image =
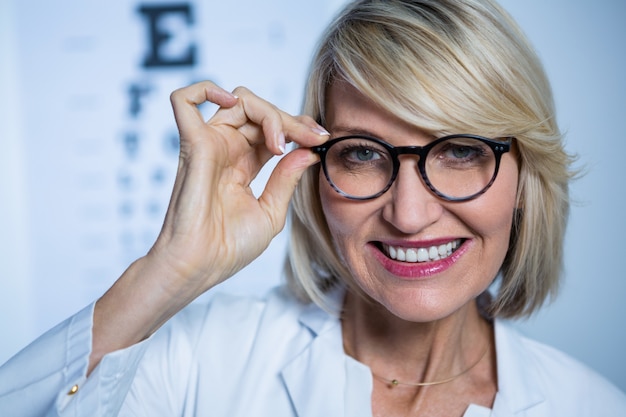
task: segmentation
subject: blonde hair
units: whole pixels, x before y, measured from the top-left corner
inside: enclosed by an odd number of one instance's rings
[[[572,176],[570,169],[572,158],[564,151],[562,138],[556,122],[551,89],[538,57],[515,22],[500,6],[490,0],[363,0],[350,3],[329,27],[321,41],[311,67],[303,111],[324,124],[326,97],[329,86],[339,80],[348,82],[364,95],[403,120],[432,134],[474,133],[493,138],[514,137],[519,159],[518,205],[508,251],[501,269],[501,280],[489,308],[492,316],[517,317],[531,314],[556,292],[562,269],[563,240],[569,209],[568,183]],[[351,276],[336,252],[322,211],[318,188],[319,165],[306,172],[292,200],[291,221],[291,243],[286,265],[287,281],[292,292],[302,300],[329,308],[328,291],[338,285],[351,286]]]

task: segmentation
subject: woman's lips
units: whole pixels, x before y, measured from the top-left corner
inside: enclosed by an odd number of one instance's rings
[[[406,278],[425,278],[435,275],[444,271],[456,263],[469,248],[471,240],[463,239],[452,239],[446,242],[430,245],[395,245],[378,242],[370,246],[375,257],[387,271],[399,277]]]
[[[435,261],[449,257],[462,243],[462,239],[456,239],[443,244],[421,247],[407,247],[384,244],[382,244],[383,251],[392,259],[399,261],[413,263],[417,262],[421,263],[431,261]]]

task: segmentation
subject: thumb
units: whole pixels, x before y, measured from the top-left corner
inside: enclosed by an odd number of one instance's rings
[[[259,202],[270,221],[276,235],[284,227],[289,203],[297,185],[305,171],[311,166],[320,161],[318,155],[306,148],[297,148],[284,156],[278,163],[272,172],[263,192],[259,198]]]

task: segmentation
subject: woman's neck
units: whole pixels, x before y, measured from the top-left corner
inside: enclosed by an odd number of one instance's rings
[[[408,322],[395,316],[379,304],[349,292],[346,297],[342,325],[344,348],[347,354],[370,367],[374,375],[387,380],[395,379],[403,383],[417,384],[426,382],[441,381],[460,374],[482,357],[492,343],[493,333],[490,324],[481,317],[475,302],[470,302],[452,315],[433,322],[423,323]]]

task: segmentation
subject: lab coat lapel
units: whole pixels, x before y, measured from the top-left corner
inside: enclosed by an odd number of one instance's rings
[[[366,367],[344,354],[340,321],[316,307],[312,306],[301,315],[300,322],[309,328],[313,335],[313,340],[303,351],[283,368],[282,377],[290,396],[298,417],[310,417],[371,416],[371,402],[367,399],[371,397],[371,375]]]
[[[344,415],[344,400],[345,372],[343,372],[343,358],[337,354],[329,339],[331,331],[316,337],[308,348],[307,348],[283,369],[282,375],[298,417],[310,417],[319,416],[338,417]]]
[[[530,416],[534,415],[532,409],[545,400],[538,371],[532,357],[525,349],[520,335],[514,330],[500,320],[495,320],[495,327],[498,379],[498,390],[492,410],[492,417],[512,417],[518,415]]]

